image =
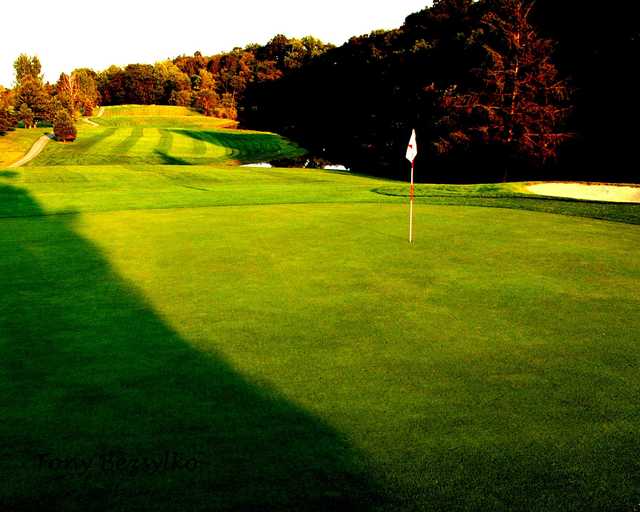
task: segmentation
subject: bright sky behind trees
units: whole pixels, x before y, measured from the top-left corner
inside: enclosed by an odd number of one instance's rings
[[[168,0],[113,0],[106,2],[91,0],[66,0],[62,3],[39,0],[28,2],[9,0],[3,7],[3,40],[0,55],[0,85],[13,86],[13,62],[20,53],[39,55],[47,81],[56,81],[60,73],[80,67],[90,67],[98,71],[112,64],[149,63],[199,51],[207,55],[254,43],[265,43],[279,32],[293,38],[310,35],[338,45],[352,36],[400,26],[406,16],[425,7],[430,2],[425,0],[328,0],[309,2],[297,0],[242,0],[238,1]]]

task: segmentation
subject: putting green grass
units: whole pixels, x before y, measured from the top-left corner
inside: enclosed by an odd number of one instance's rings
[[[36,141],[39,138],[44,134],[52,131],[45,129],[28,129],[18,128],[13,131],[4,133],[0,133],[0,169],[8,166],[16,162],[22,158]]]
[[[100,127],[78,122],[78,139],[72,144],[52,143],[28,165],[37,166],[125,164],[177,165],[254,163],[264,161],[301,156],[305,152],[293,143],[276,134],[233,129],[236,123],[225,120],[206,117],[183,107],[124,107],[107,107],[103,116],[93,119]]]
[[[117,165],[28,167],[0,173],[0,474],[0,510],[109,510],[404,511],[433,510],[632,511],[640,501],[640,339],[640,258],[640,206],[552,200],[525,195],[522,184],[467,187],[420,186],[416,209],[417,244],[407,244],[406,186],[389,181],[328,171],[201,166]]]

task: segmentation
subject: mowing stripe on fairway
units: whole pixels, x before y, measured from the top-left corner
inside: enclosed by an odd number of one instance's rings
[[[202,140],[193,138],[193,144],[192,155],[197,156],[201,156],[205,154],[207,150],[207,146],[205,142]]]
[[[78,138],[73,144],[75,148],[79,148],[84,153],[88,153],[96,146],[100,146],[104,144],[108,144],[112,137],[116,137],[119,131],[116,127],[107,127],[109,128],[104,128],[99,132],[92,133],[90,136],[86,136],[84,131],[79,131]]]
[[[168,130],[164,129],[158,129],[160,135],[160,139],[156,148],[157,151],[167,154],[170,153],[173,145],[173,141],[174,137],[173,133]]]
[[[189,165],[223,163],[232,165],[236,159],[241,162],[264,161],[280,158],[299,156],[304,153],[300,148],[283,138],[273,134],[231,130],[214,127],[223,125],[223,121],[193,114],[175,117],[167,115],[155,116],[107,117],[112,126],[97,128],[82,125],[78,127],[78,139],[71,145],[51,144],[29,165],[59,165],[72,164],[89,165],[112,164],[150,164]]]
[[[130,129],[130,132],[126,139],[114,148],[114,154],[123,156],[127,154],[139,140],[143,134],[143,128],[137,126]]]

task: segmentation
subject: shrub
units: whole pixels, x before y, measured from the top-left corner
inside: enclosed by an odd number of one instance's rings
[[[57,140],[64,142],[74,141],[76,138],[77,132],[72,118],[66,110],[60,110],[55,116],[53,128]]]

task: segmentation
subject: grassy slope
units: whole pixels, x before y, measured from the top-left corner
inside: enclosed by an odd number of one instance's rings
[[[242,130],[226,129],[235,125],[230,121],[206,117],[180,107],[126,107],[106,107],[104,116],[93,120],[102,126],[96,127],[83,123],[78,123],[78,139],[72,144],[51,144],[29,165],[34,166],[139,164],[158,165],[191,165],[195,164],[248,163],[299,156],[304,153],[299,147],[278,135]],[[169,115],[175,109],[176,115]]]
[[[38,138],[42,136],[47,130],[41,129],[30,129],[30,130],[18,128],[14,131],[0,134],[0,169],[8,166],[16,162],[25,155]]]
[[[157,117],[169,117],[173,118],[180,117],[196,117],[201,118],[202,116],[193,109],[186,107],[158,105],[122,105],[104,108],[104,114],[99,119],[103,120],[115,117],[133,117],[137,118],[150,116]],[[221,121],[214,118],[213,121]]]
[[[418,244],[407,246],[404,187],[382,180],[318,171],[140,165],[128,166],[26,168],[0,176],[0,387],[3,404],[0,461],[0,508],[46,506],[69,510],[193,509],[278,510],[632,510],[640,497],[638,339],[640,262],[633,256],[640,241],[638,226],[507,209],[469,208],[464,204],[526,203],[517,184],[496,189],[421,187],[417,211]],[[114,450],[131,457],[161,457],[166,451],[199,458],[199,468],[158,471],[113,467],[114,461],[100,459]],[[547,209],[572,214],[576,204],[587,214],[605,210],[599,203],[534,200]],[[88,473],[39,456],[97,457]],[[608,216],[638,218],[638,208],[609,204]],[[443,207],[439,201],[463,205]]]
[[[104,114],[99,118],[94,118],[94,122],[104,126],[132,126],[165,127],[171,128],[177,126],[193,128],[209,129],[234,128],[238,123],[229,120],[206,117],[191,109],[186,107],[125,105],[121,106],[109,107],[104,109]]]

